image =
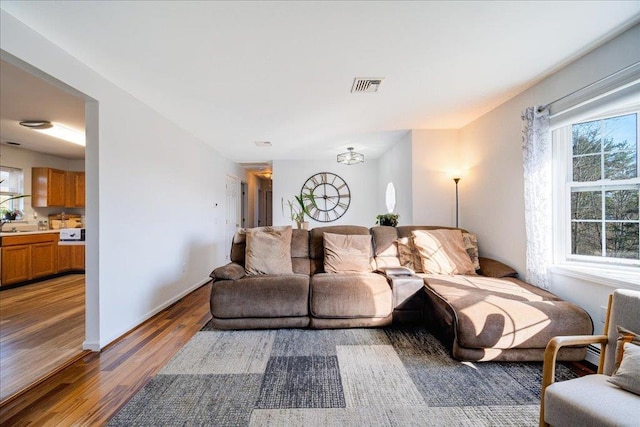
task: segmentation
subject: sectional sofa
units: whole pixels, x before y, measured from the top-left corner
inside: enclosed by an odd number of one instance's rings
[[[279,274],[248,274],[245,268],[246,240],[241,233],[236,234],[231,250],[231,262],[214,270],[210,304],[213,325],[219,329],[380,327],[392,324],[423,323],[449,345],[455,359],[473,361],[495,360],[514,361],[543,360],[544,350],[549,340],[556,335],[579,335],[593,333],[593,323],[584,310],[546,291],[519,280],[514,270],[498,261],[480,257],[477,273],[445,275],[415,272],[407,266],[399,248],[403,238],[410,238],[418,231],[457,230],[448,227],[408,226],[393,227],[329,226],[306,230],[291,230],[290,245],[290,272]],[[357,270],[333,271],[326,258],[334,249],[327,247],[329,236],[364,241],[369,245],[370,266],[360,265]],[[586,348],[565,348],[558,360],[583,360]],[[350,263],[351,257],[342,255],[337,261]]]

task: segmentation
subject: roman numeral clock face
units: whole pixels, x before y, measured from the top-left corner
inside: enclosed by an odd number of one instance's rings
[[[335,174],[327,172],[322,172],[311,176],[304,184],[301,190],[301,194],[313,194],[313,200],[305,199],[305,204],[313,219],[320,222],[332,222],[344,215],[350,204],[350,191],[348,185],[342,178]]]

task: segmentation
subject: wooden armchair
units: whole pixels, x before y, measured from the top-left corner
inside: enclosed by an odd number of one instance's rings
[[[615,369],[616,342],[618,337],[617,325],[640,334],[640,291],[616,290],[610,297],[604,331],[607,335],[577,336],[565,336],[553,338],[546,347],[543,369],[540,421],[541,426],[635,425],[640,421],[640,396],[624,390],[608,382]],[[567,346],[585,345],[601,343],[601,352],[597,374],[582,377],[554,384],[556,356],[560,348]]]

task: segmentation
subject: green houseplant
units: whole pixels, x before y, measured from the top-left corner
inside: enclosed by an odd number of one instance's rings
[[[383,214],[377,215],[376,220],[376,225],[389,226],[396,227],[398,224],[398,220],[400,216],[399,214],[387,213],[388,214]]]
[[[291,220],[296,222],[298,229],[308,229],[308,223],[305,219],[305,215],[312,217],[305,203],[306,200],[310,201],[315,207],[315,199],[312,193],[302,193],[299,195],[294,196],[294,201],[289,200],[285,201],[289,208],[290,212],[290,216]],[[283,216],[284,214],[284,201],[283,203]]]

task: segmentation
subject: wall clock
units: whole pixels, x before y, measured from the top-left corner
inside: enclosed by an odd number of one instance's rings
[[[315,204],[310,200],[305,200],[305,204],[313,219],[320,222],[332,222],[343,216],[349,207],[350,203],[350,190],[346,182],[338,175],[328,172],[322,172],[314,175],[307,179],[301,190],[301,194],[313,194]]]

